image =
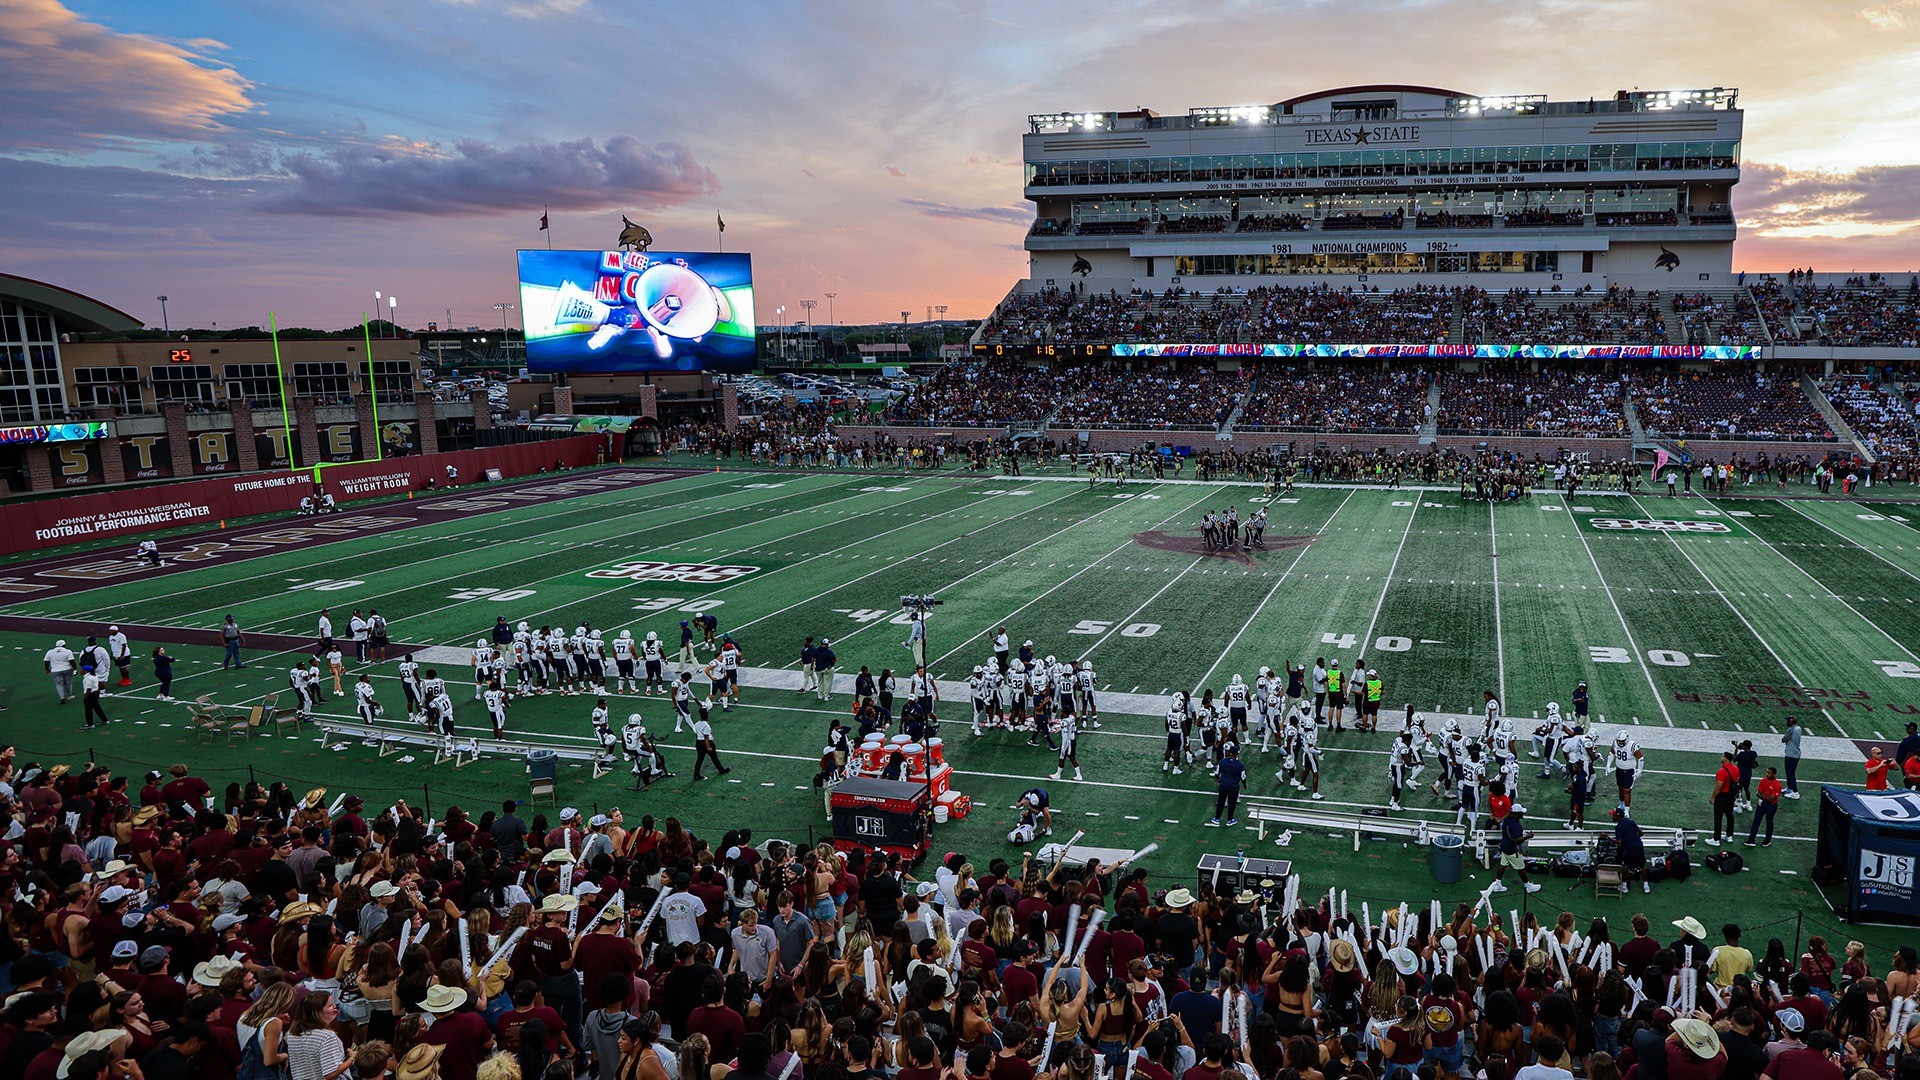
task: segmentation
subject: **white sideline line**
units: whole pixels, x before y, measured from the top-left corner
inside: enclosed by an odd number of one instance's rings
[[[1491,554],[1490,558],[1496,629],[1496,653],[1499,695],[1502,702],[1507,700],[1503,626],[1500,603],[1497,529],[1493,502],[1488,502]]]

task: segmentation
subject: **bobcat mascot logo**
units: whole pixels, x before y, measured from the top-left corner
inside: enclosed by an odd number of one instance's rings
[[[1082,256],[1076,256],[1069,272],[1084,278],[1091,274],[1093,268],[1090,262]]]
[[[1670,273],[1679,268],[1681,260],[1678,255],[1661,245],[1661,253],[1654,261],[1654,266]]]
[[[618,238],[618,245],[622,250],[647,251],[653,242],[650,232],[644,227],[634,223],[623,214],[623,227]]]

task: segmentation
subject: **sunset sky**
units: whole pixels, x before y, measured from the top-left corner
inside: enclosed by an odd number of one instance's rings
[[[399,296],[403,324],[498,325],[493,303],[515,301],[512,249],[545,244],[536,221],[550,205],[556,247],[611,246],[623,212],[652,229],[658,249],[711,250],[723,214],[726,249],[753,252],[762,322],[782,303],[797,320],[800,300],[833,292],[839,322],[887,320],[945,303],[951,317],[983,316],[1025,272],[1019,143],[1027,113],[1143,107],[1177,115],[1192,107],[1269,102],[1328,87],[1380,80],[1585,100],[1625,88],[1739,87],[1746,120],[1737,269],[1912,270],[1920,252],[1920,0],[1612,0],[1350,0],[1280,3],[642,3],[623,0],[406,0],[402,3],[0,0],[0,269],[90,293],[157,326],[164,292],[173,326],[259,324],[273,308],[284,325],[338,326],[357,321],[376,289]]]

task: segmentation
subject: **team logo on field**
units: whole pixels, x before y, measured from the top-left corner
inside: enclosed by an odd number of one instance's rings
[[[643,560],[628,560],[616,564],[612,567],[589,571],[586,577],[607,580],[666,582],[701,584],[719,584],[738,580],[758,571],[759,567],[739,565],[719,565],[692,563],[678,563]]]
[[[1589,524],[1596,529],[1616,531],[1632,531],[1692,533],[1701,534],[1730,534],[1733,529],[1725,523],[1705,520],[1631,519],[1596,517],[1589,519]]]
[[[1196,534],[1176,534],[1156,530],[1132,534],[1133,542],[1144,547],[1186,555],[1214,557],[1236,562],[1249,567],[1254,565],[1253,552],[1278,550],[1301,547],[1320,539],[1319,535],[1273,536],[1264,538],[1264,546],[1249,550],[1239,547],[1228,549],[1206,547],[1203,536]]]

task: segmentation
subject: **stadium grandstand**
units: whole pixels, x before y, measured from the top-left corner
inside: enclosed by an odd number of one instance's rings
[[[1659,453],[1708,456],[1912,457],[1920,354],[1920,279],[1911,274],[1745,273],[1734,269],[1743,115],[1736,90],[1627,91],[1572,101],[1529,95],[1486,97],[1431,86],[1367,85],[1319,91],[1260,106],[1047,113],[1027,117],[1024,192],[1036,211],[1026,242],[1031,269],[974,334],[970,357],[938,372],[884,413],[904,442],[926,426],[1044,435],[1091,449],[1137,449],[1144,430],[1173,443],[1207,438],[1259,448],[1324,434],[1353,449],[1505,449],[1552,458],[1566,452],[1649,460]]]

